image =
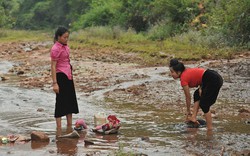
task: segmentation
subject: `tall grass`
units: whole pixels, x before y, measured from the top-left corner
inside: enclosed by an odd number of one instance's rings
[[[191,30],[187,32],[176,36],[170,39],[175,42],[179,45],[186,45],[190,47],[189,51],[190,50],[194,50],[196,51],[192,51],[201,58],[215,59],[222,58],[228,58],[228,56],[232,54],[232,52],[236,50],[235,47],[230,47],[227,39],[223,34],[219,32],[217,33],[213,33],[212,34],[210,30],[200,31],[193,31]]]
[[[226,40],[223,40],[223,36],[220,34],[210,34],[203,31],[190,31],[170,38],[158,40],[152,40],[153,33],[155,30],[155,28],[147,33],[136,33],[134,30],[130,29],[126,31],[119,27],[91,27],[71,34],[71,38],[73,42],[73,48],[80,47],[88,46],[95,47],[101,47],[118,48],[126,52],[133,52],[137,53],[142,57],[149,63],[156,63],[154,62],[162,63],[167,62],[170,57],[175,57],[187,60],[212,59],[227,58],[228,56],[235,49],[226,46]]]
[[[134,30],[130,29],[126,31],[119,27],[92,27],[75,32],[71,32],[70,39],[70,45],[72,49],[76,49],[91,48],[95,53],[94,49],[107,48],[110,50],[114,50],[118,49],[127,52],[137,53],[144,61],[142,62],[149,65],[162,64],[166,64],[170,58],[174,57],[186,60],[214,59],[224,58],[228,58],[232,56],[235,49],[226,45],[226,41],[221,34],[210,34],[204,31],[190,31],[170,38],[158,40],[151,40],[153,30],[146,33],[136,33]],[[54,32],[35,31],[13,30],[0,30],[0,42],[21,41],[46,41],[53,39]]]
[[[143,41],[147,40],[147,38],[141,34],[137,34],[133,29],[129,29],[126,31],[123,29],[119,27],[111,27],[100,26],[96,27],[91,27],[81,30],[78,31],[71,34],[71,38],[74,40],[92,40],[96,39],[109,40],[118,40],[124,42],[134,42]]]
[[[21,41],[43,41],[48,40],[48,33],[41,31],[35,31],[19,30],[12,30],[4,29],[0,29],[0,42],[4,42]],[[52,40],[52,37],[51,38]]]

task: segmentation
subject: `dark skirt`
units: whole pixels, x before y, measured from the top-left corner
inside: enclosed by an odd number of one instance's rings
[[[207,69],[203,75],[202,79],[202,83],[201,87],[202,91],[201,96],[199,94],[199,89],[197,89],[194,93],[194,102],[199,101],[200,101],[199,104],[200,107],[204,113],[207,113],[212,105],[216,102],[220,89],[223,83],[223,79],[222,78],[216,71]]]
[[[76,94],[73,80],[69,80],[67,76],[63,73],[57,73],[57,81],[59,88],[59,94],[56,94],[56,95],[55,114],[54,115],[55,118],[61,117],[70,114],[75,113],[75,114],[79,113],[77,100],[76,98]]]

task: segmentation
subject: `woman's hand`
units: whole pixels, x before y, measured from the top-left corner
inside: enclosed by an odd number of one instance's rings
[[[191,122],[190,121],[194,123],[199,125],[200,124],[199,121],[197,121],[196,117],[192,116],[191,114],[189,117],[188,115],[188,119],[187,122]]]
[[[54,84],[53,85],[53,90],[57,95],[59,92],[59,87],[57,83],[56,83]]]
[[[185,122],[191,121],[190,120],[190,119],[192,116],[192,114],[190,113],[186,113],[186,117]]]
[[[52,80],[53,84],[52,82],[53,91],[57,94],[59,93],[59,87],[57,83],[56,71],[56,67],[57,61],[53,60],[51,62],[51,68]]]

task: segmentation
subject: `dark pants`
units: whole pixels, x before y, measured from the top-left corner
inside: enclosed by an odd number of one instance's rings
[[[194,93],[194,102],[199,101],[199,105],[203,112],[205,113],[209,112],[210,107],[216,102],[220,89],[223,84],[223,80],[222,78],[216,71],[207,69],[203,75],[202,80],[202,87],[201,85],[202,92],[200,97],[199,93],[199,89],[197,89]]]

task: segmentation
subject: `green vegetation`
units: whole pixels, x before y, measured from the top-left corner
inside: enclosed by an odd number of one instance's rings
[[[56,0],[0,0],[0,11],[1,15],[0,20],[0,35],[1,41],[10,41],[16,38],[22,38],[26,40],[43,40],[45,33],[40,33],[36,36],[34,31],[49,30],[48,34],[52,33],[57,26],[62,25],[69,27],[72,33],[72,40],[71,44],[72,48],[78,48],[89,47],[100,48],[107,47],[117,49],[121,49],[127,52],[136,52],[150,63],[163,63],[165,58],[171,56],[189,60],[194,60],[204,58],[212,59],[223,58],[230,58],[233,54],[233,52],[250,49],[250,1],[248,0],[180,0]],[[13,29],[21,31],[14,31],[11,35],[6,29]],[[25,32],[20,30],[27,30],[30,32]]]
[[[2,29],[0,29],[0,42],[5,42],[22,41],[44,41],[48,40],[48,35],[49,37],[48,33],[41,31],[35,31],[19,30]],[[50,37],[52,41],[52,37]]]
[[[236,51],[232,48],[227,49],[225,48],[215,49],[204,46],[208,43],[203,43],[203,37],[198,34],[190,33],[180,35],[167,39],[163,40],[159,40],[153,41],[149,39],[147,34],[139,33],[134,32],[136,31],[130,30],[126,31],[120,28],[111,29],[110,27],[92,27],[83,30],[75,31],[71,32],[70,41],[70,45],[72,49],[79,49],[90,48],[94,51],[98,49],[107,48],[112,51],[121,50],[125,52],[131,52],[136,53],[145,61],[141,62],[145,65],[156,65],[167,64],[169,60],[168,59],[172,57],[180,58],[184,60],[189,60],[210,59],[226,58],[231,57],[232,51]],[[14,30],[0,30],[0,42],[29,41],[44,41],[53,40],[53,32],[36,31]]]
[[[209,45],[213,45],[210,40],[206,40],[206,37],[201,34],[197,32],[191,32],[179,35],[177,35],[174,37],[163,40],[159,40],[153,41],[148,38],[148,34],[144,33],[137,33],[131,30],[125,31],[119,28],[113,29],[109,27],[93,27],[86,29],[71,33],[71,48],[75,49],[79,49],[88,47],[95,48],[103,48],[107,47],[115,49],[120,49],[126,52],[132,52],[137,53],[144,59],[147,64],[165,64],[168,60],[165,58],[175,57],[187,60],[212,59],[226,58],[231,57],[231,53],[236,50],[233,47],[229,48],[217,48],[209,47]]]

